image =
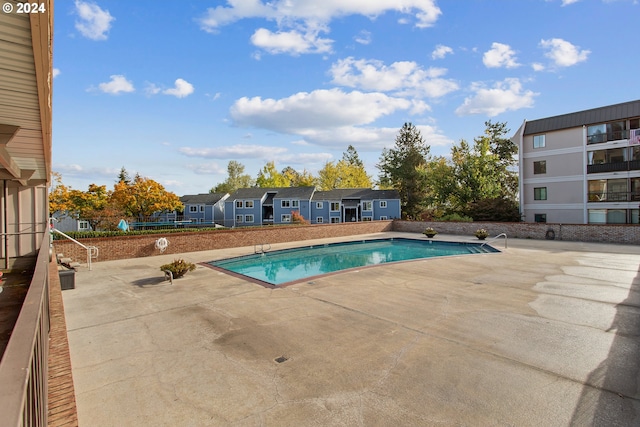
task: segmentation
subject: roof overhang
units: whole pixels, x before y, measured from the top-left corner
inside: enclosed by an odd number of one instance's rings
[[[52,118],[52,58],[53,0],[44,1],[45,12],[25,14],[16,13],[18,1],[13,0],[4,0],[13,6],[13,13],[0,13],[0,51],[3,59],[0,63],[0,179],[17,181],[22,186],[33,186],[49,183],[51,174]]]

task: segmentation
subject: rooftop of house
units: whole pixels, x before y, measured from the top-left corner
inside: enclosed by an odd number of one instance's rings
[[[227,196],[227,193],[203,193],[205,194],[189,195],[185,195],[180,197],[180,201],[184,204],[197,204],[214,205]]]

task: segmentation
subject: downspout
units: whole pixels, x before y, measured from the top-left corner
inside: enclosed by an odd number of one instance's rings
[[[586,147],[587,149],[587,130],[586,125],[583,125],[583,137],[582,141],[583,155],[583,214],[583,224],[588,224],[588,213],[587,204],[589,200],[588,193],[587,167],[588,160]]]
[[[519,143],[519,173],[520,177],[519,182],[520,209],[521,220],[526,220],[525,204],[524,189],[524,174],[523,165],[524,135],[524,131],[526,127],[526,118],[520,128]]]

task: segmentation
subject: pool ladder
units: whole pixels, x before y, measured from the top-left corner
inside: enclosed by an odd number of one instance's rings
[[[505,249],[509,247],[508,246],[507,239],[508,241],[507,235],[506,233],[502,233],[481,244],[480,247],[482,247],[487,244],[501,237],[504,237],[505,241]]]
[[[268,243],[262,243],[260,244],[255,244],[254,247],[254,254],[261,253],[263,254],[271,250],[271,245]]]

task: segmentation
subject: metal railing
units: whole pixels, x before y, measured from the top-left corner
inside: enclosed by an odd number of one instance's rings
[[[70,240],[82,247],[87,251],[87,265],[89,270],[92,271],[92,265],[91,260],[98,257],[99,251],[97,247],[93,246],[87,246],[83,244],[64,233],[54,228],[50,231],[57,233]]]
[[[481,247],[491,242],[496,240],[501,237],[504,237],[505,241],[505,249],[509,248],[508,247],[508,238],[506,233],[500,233],[500,234],[481,244],[480,247]]]
[[[31,283],[0,364],[0,410],[2,426],[46,426],[48,419],[48,374],[49,302],[49,233],[44,233]]]
[[[640,201],[640,192],[635,191],[631,192],[626,191],[622,192],[607,191],[601,192],[588,192],[588,202],[621,202],[636,201]]]

